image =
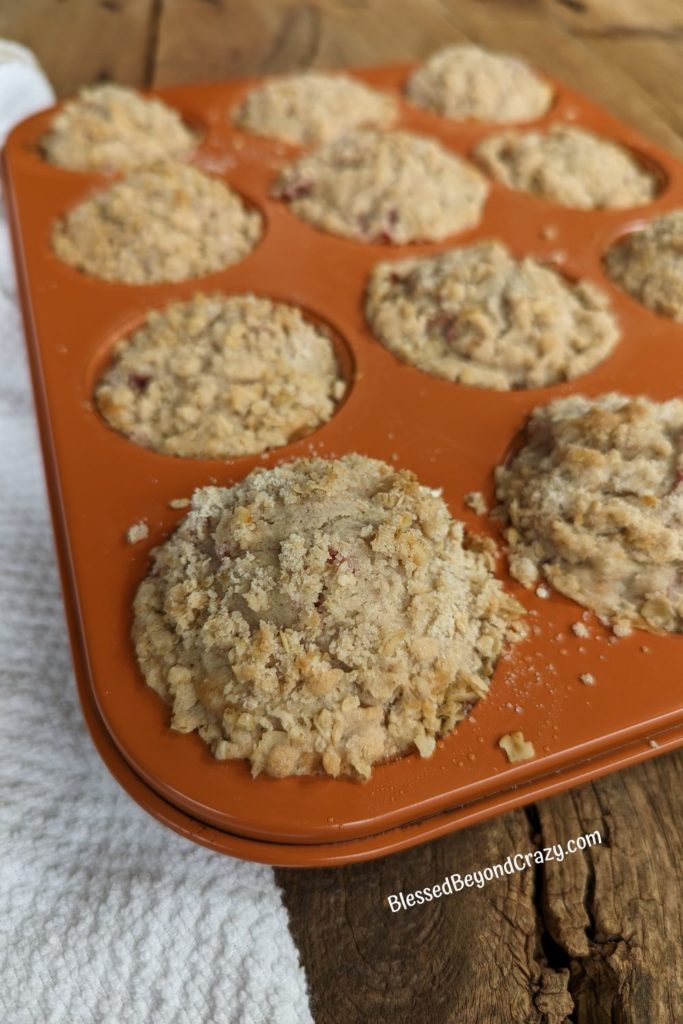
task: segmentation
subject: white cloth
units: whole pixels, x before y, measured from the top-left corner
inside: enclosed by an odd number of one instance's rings
[[[13,126],[26,117],[54,102],[54,93],[45,75],[30,50],[16,43],[0,38],[0,144]]]
[[[0,206],[0,836],[0,1018],[3,1024],[310,1024],[305,981],[271,869],[211,853],[172,833],[141,810],[118,786],[99,759],[84,726],[75,691],[45,495],[6,228]],[[42,72],[24,56],[12,71],[7,64],[8,47],[0,40],[0,111],[3,128],[52,100]]]

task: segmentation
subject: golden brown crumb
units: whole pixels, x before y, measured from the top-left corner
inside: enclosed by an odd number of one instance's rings
[[[150,313],[144,325],[116,346],[112,361],[95,388],[96,405],[109,424],[138,443],[169,454],[187,457],[225,458],[258,453],[304,436],[331,417],[345,390],[329,336],[294,307],[249,294],[239,296],[201,295]]]
[[[464,499],[465,504],[478,515],[485,515],[489,510],[488,505],[482,492],[480,491],[473,491],[465,494]]]
[[[505,753],[509,762],[513,763],[530,759],[536,757],[536,752],[532,742],[525,740],[523,733],[519,730],[511,733],[506,734],[500,738],[498,745]]]
[[[531,258],[516,259],[501,242],[484,241],[421,258],[380,263],[373,269],[367,293],[366,310],[370,326],[379,339],[400,358],[431,374],[469,385],[503,390],[546,386],[586,373],[606,358],[618,340],[619,330],[606,295],[590,281],[570,282],[557,271]]]
[[[488,190],[487,184],[480,172],[433,139],[406,131],[381,132],[360,130],[340,137],[304,155],[284,169],[276,182],[274,194],[288,203],[297,216],[326,231],[362,241],[401,244],[423,240],[438,241],[478,223]]]
[[[247,207],[225,182],[188,165],[170,162],[133,171],[126,178],[92,194],[56,222],[52,235],[54,253],[63,262],[82,272],[103,280],[133,284],[183,280],[223,269],[246,256],[260,239],[262,229],[261,216]]]
[[[321,772],[367,778],[376,762],[415,750],[425,758],[433,752],[437,738],[450,732],[486,690],[505,643],[522,636],[521,606],[504,592],[494,575],[495,549],[490,541],[467,535],[441,499],[420,485],[412,473],[357,454],[335,460],[301,459],[269,469],[257,469],[231,488],[205,487],[194,493],[192,508],[172,537],[153,552],[153,569],[136,594],[133,634],[137,656],[147,683],[172,704],[172,727],[181,731],[197,730],[218,759],[248,758],[254,774],[264,771],[275,776]]]
[[[521,132],[512,130],[488,137],[477,147],[476,154],[480,162],[494,178],[511,188],[518,189],[571,208],[586,209],[629,208],[649,202],[657,192],[657,178],[634,158],[629,151],[612,141],[601,138],[581,128],[555,124],[545,132]]]
[[[416,105],[457,120],[473,120],[509,124],[532,120],[541,116],[549,108],[552,98],[552,90],[549,84],[539,78],[525,62],[512,55],[489,52],[475,45],[452,45],[436,52],[411,75],[406,87],[407,96]]]
[[[167,159],[182,159],[189,156],[197,143],[196,137],[184,124],[178,112],[158,99],[145,97],[124,86],[108,83],[84,87],[75,98],[70,100],[55,114],[50,129],[39,144],[47,162],[73,170],[93,170],[98,171],[127,170]]]
[[[140,520],[129,527],[126,533],[126,541],[130,544],[135,544],[145,539],[149,536],[149,528],[147,524],[144,520]]]
[[[397,118],[397,104],[392,96],[374,89],[346,74],[315,71],[273,77],[249,92],[234,115],[234,122],[240,128],[255,135],[281,139],[294,144],[315,144],[325,142],[359,128],[388,128]]]
[[[679,569],[683,561],[683,400],[660,402],[612,393],[590,398],[576,394],[535,409],[528,422],[525,444],[510,461],[495,470],[498,511],[506,520],[511,574],[527,587],[535,586],[540,576],[565,595],[596,612],[604,623],[612,626],[615,642],[636,627],[662,632],[683,632],[683,586]]]

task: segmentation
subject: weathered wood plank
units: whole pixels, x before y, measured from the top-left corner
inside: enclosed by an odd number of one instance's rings
[[[622,1024],[662,1024],[683,1020],[683,960],[679,954],[682,939],[683,837],[679,824],[683,816],[683,754],[679,753],[604,779],[590,786],[561,795],[537,806],[545,846],[598,828],[606,842],[560,863],[548,864],[543,873],[542,911],[545,928],[566,956],[571,973],[569,989],[575,1004],[575,1024],[591,1024],[596,1021],[618,1021]]]
[[[156,81],[161,84],[197,79],[213,79],[278,72],[311,66],[339,67],[405,60],[425,55],[442,43],[447,32],[453,37],[464,38],[449,23],[448,15],[435,0],[404,0],[399,18],[394,0],[318,0],[314,2],[294,2],[290,0],[253,0],[248,4],[238,0],[223,0],[207,5],[204,0],[165,0],[159,31],[159,46],[156,65]]]
[[[625,36],[633,34],[642,34],[651,38],[663,33],[670,39],[671,33],[683,28],[683,8],[678,0],[658,0],[646,3],[641,0],[543,0],[544,6],[569,29],[586,34]]]
[[[30,47],[38,56],[59,96],[71,95],[83,84],[110,79],[133,85],[145,84],[153,36],[154,21],[158,11],[158,0],[11,0],[0,4],[0,36],[16,40]]]
[[[669,1024],[683,1019],[683,960],[678,954],[683,936],[683,837],[678,824],[683,816],[683,754],[676,754],[610,777],[471,830],[378,862],[322,872],[278,871],[293,930],[309,980],[317,1024],[341,1024],[428,1021],[432,1024],[552,1024],[618,1021],[622,1024]],[[383,901],[388,894],[434,884],[451,871],[465,872],[505,860],[506,855],[560,844],[598,830],[603,843],[521,874],[489,882],[483,890],[468,890],[412,910],[391,913]]]
[[[431,886],[453,872],[464,874],[505,860],[508,855],[533,849],[528,819],[522,811],[484,825],[380,861],[340,869],[309,872],[279,870],[277,876],[284,892],[292,929],[308,976],[316,1024],[413,1024],[422,1020],[435,1024],[563,1024],[573,1006],[567,991],[569,970],[550,967],[543,951],[536,902],[537,874],[531,870],[443,898],[439,902],[392,913],[384,899],[390,894]]]

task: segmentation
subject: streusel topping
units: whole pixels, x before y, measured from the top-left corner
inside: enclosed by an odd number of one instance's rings
[[[240,128],[255,135],[278,139],[294,144],[318,144],[360,128],[387,128],[396,120],[397,106],[393,97],[370,87],[346,74],[311,71],[273,78],[249,92],[235,113],[234,122]]]
[[[543,115],[551,104],[553,92],[549,84],[538,77],[525,61],[511,55],[490,52],[473,45],[455,45],[440,50],[427,59],[409,78],[406,88],[407,97],[416,105],[447,117],[463,121],[473,120],[505,124],[510,124],[533,120]]]
[[[683,209],[677,209],[669,212],[651,221],[642,228],[630,233],[607,252],[604,263],[609,276],[634,298],[661,315],[683,322]]]
[[[683,632],[683,400],[659,402],[612,393],[591,398],[575,394],[534,410],[527,427],[525,444],[509,463],[496,468],[496,482],[500,513],[506,520],[511,574],[530,589],[543,578],[564,594],[593,611],[623,635],[634,626],[658,631]]]
[[[500,242],[482,242],[427,257],[379,264],[371,275],[366,307],[369,322],[376,336],[402,359],[434,375],[466,384],[502,390],[546,386],[583,374],[606,358],[620,335],[605,294],[590,281],[571,282],[557,272],[531,258],[517,259]]]
[[[657,193],[657,180],[654,174],[645,168],[625,149],[613,141],[599,137],[579,127],[556,124],[546,132],[509,131],[487,137],[476,149],[476,156],[491,176],[511,188],[526,192],[568,207],[583,209],[629,208],[649,202]]]
[[[185,124],[177,111],[158,99],[144,97],[133,90],[117,84],[100,84],[83,88],[76,98],[70,100],[55,114],[50,129],[41,141],[41,149],[48,162],[71,170],[94,171],[128,170],[168,159],[184,159],[196,148],[197,138]]]
[[[254,248],[262,233],[262,222],[259,213],[246,207],[241,198],[222,180],[205,174],[197,168],[179,163],[166,163],[134,171],[124,179],[96,192],[72,209],[55,224],[52,237],[54,252],[61,261],[91,276],[109,281],[133,284],[180,281],[220,270],[240,260]]]
[[[109,424],[138,443],[165,453],[188,457],[225,458],[257,453],[304,436],[331,417],[345,390],[329,336],[303,316],[298,308],[250,295],[232,297],[200,295],[149,314],[143,327],[117,344],[112,362],[95,389],[96,405]]]
[[[275,195],[287,201],[297,216],[328,232],[363,241],[399,244],[422,240],[438,240],[478,224],[488,189],[483,176],[454,153],[447,151],[438,141],[404,131],[379,132],[359,131],[339,138],[301,157],[283,170],[275,186]]]
[[[256,471],[231,487],[206,487],[195,491],[190,512],[169,540],[154,551],[152,570],[136,594],[133,638],[144,679],[172,705],[172,728],[188,732],[196,729],[219,759],[249,759],[253,775],[263,771],[278,777],[316,772],[368,778],[376,762],[417,749],[424,758],[433,752],[437,738],[449,733],[483,695],[506,642],[523,634],[520,605],[505,593],[494,575],[493,542],[465,535],[462,524],[452,519],[443,500],[419,484],[414,475],[360,455],[346,455],[337,460],[303,459]]]

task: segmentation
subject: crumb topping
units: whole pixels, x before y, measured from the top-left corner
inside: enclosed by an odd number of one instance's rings
[[[546,132],[508,131],[488,137],[476,148],[476,157],[492,177],[511,188],[526,192],[571,208],[588,209],[628,208],[650,202],[657,192],[657,178],[647,170],[622,146],[577,127],[555,124]]]
[[[260,453],[304,436],[331,417],[345,390],[328,334],[304,317],[298,308],[251,295],[233,297],[197,295],[191,301],[174,303],[164,309],[150,313],[142,327],[115,347],[113,360],[96,385],[95,398],[98,409],[111,426],[138,443],[164,453],[188,457],[223,458]]]
[[[489,510],[485,497],[481,491],[473,491],[465,494],[464,499],[466,506],[479,515],[483,515],[487,514]]]
[[[492,53],[473,45],[455,45],[437,51],[410,76],[406,88],[407,97],[416,105],[453,119],[464,121],[472,120],[510,124],[533,120],[543,115],[549,107],[554,93],[549,84],[539,78],[526,62],[512,55]]]
[[[144,97],[130,88],[115,84],[99,84],[83,88],[75,99],[70,100],[55,114],[50,129],[40,142],[42,154],[49,163],[72,170],[93,171],[128,170],[167,159],[184,159],[196,148],[197,139],[184,123],[179,113],[158,99]]]
[[[221,180],[207,175],[194,167],[178,163],[166,163],[134,171],[124,179],[94,193],[57,221],[52,234],[52,244],[56,256],[65,263],[91,276],[105,280],[133,284],[183,280],[217,271],[241,259],[251,251],[262,235],[261,215],[246,207],[239,196]]]
[[[511,574],[527,587],[534,587],[540,577],[580,604],[596,612],[618,637],[627,635],[634,626],[661,632],[683,632],[683,400],[660,402],[612,393],[593,398],[575,394],[534,410],[526,430],[526,443],[510,462],[495,469],[499,513],[506,519]]]
[[[504,592],[494,575],[495,549],[490,541],[466,535],[462,524],[452,519],[443,500],[420,485],[412,473],[356,454],[336,460],[304,459],[253,472],[231,488],[207,487],[195,491],[190,511],[172,537],[153,552],[153,568],[136,593],[133,635],[137,657],[147,683],[172,704],[172,727],[181,731],[197,730],[218,759],[247,758],[253,771],[280,776],[315,772],[369,778],[374,763],[415,749],[425,758],[485,692],[505,642],[522,636],[521,606]]]
[[[130,544],[135,544],[145,539],[149,536],[149,528],[147,524],[144,520],[140,520],[129,527],[126,532],[126,541]]]
[[[500,738],[498,745],[505,753],[509,762],[514,763],[535,758],[536,752],[533,743],[524,739],[522,731],[517,731],[506,734]]]
[[[259,136],[280,139],[289,143],[306,145],[322,143],[359,128],[388,128],[397,118],[397,106],[393,97],[370,87],[346,74],[311,71],[302,73],[275,77],[249,92],[234,114],[234,123],[241,129]]]
[[[379,264],[371,275],[366,306],[369,324],[380,340],[405,361],[439,377],[471,385],[501,390],[546,386],[583,374],[605,359],[618,340],[619,331],[605,294],[589,281],[573,283],[554,270],[530,258],[516,259],[501,242],[483,242],[427,257]]]
[[[662,315],[683,323],[683,208],[669,212],[649,222],[644,228],[632,232],[608,250],[604,261],[605,269],[612,280],[642,304]]]
[[[401,244],[422,240],[439,240],[478,223],[488,190],[486,182],[479,172],[435,140],[404,131],[377,132],[361,130],[338,138],[301,157],[283,170],[275,185],[274,194],[288,203],[296,215],[325,231],[362,241]]]

